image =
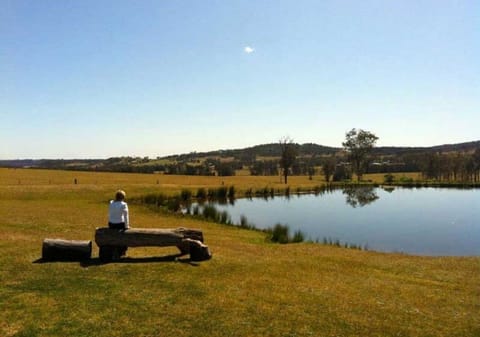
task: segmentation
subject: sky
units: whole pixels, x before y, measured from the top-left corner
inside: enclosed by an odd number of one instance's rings
[[[173,154],[249,147],[259,144],[274,143],[286,135],[298,143],[312,143],[340,147],[346,133],[353,128],[368,130],[379,137],[378,146],[429,146],[480,140],[480,1],[414,0],[343,1],[299,0],[245,1],[175,0],[138,1],[78,0],[37,1],[0,0],[0,159],[81,158],[104,158],[120,156],[148,156],[152,158]]]

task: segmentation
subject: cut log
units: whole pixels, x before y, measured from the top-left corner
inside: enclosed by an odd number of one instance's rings
[[[89,259],[91,258],[92,245],[92,241],[73,240],[55,239],[51,239],[47,238],[43,240],[42,251],[42,260],[49,261],[79,261]]]
[[[203,242],[203,234],[201,230],[181,228],[171,229],[158,229],[150,228],[146,229],[138,228],[133,228],[125,230],[119,230],[107,228],[96,228],[95,241],[98,246],[126,246],[130,247],[153,246],[175,246],[182,245],[183,240],[188,238],[202,242]]]

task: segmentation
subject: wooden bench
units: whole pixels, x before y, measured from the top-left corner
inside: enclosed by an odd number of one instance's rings
[[[201,261],[211,259],[211,254],[207,246],[203,242],[203,235],[202,230],[182,228],[171,229],[137,228],[132,228],[125,230],[110,229],[109,227],[96,228],[95,237],[95,241],[99,248],[99,256],[102,261],[111,261],[119,257],[118,252],[119,248],[124,247],[137,247],[154,246],[159,247],[174,246],[178,247],[182,255],[189,254],[192,261]]]

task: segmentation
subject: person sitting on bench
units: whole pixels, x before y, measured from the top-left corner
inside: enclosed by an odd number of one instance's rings
[[[111,200],[109,207],[109,220],[108,224],[111,229],[125,230],[130,228],[129,223],[129,213],[128,206],[125,200],[126,195],[124,191],[118,190],[115,195],[115,200]],[[118,256],[124,256],[128,247],[127,246],[118,248]]]

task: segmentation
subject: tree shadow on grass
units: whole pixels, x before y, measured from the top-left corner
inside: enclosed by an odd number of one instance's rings
[[[79,260],[67,259],[47,260],[40,258],[31,263],[37,264],[50,263],[55,263],[78,262],[82,268],[86,268],[96,266],[100,266],[108,264],[127,264],[146,263],[169,262],[178,262],[188,264],[192,266],[198,267],[199,263],[193,261],[189,258],[181,258],[184,254],[174,254],[170,255],[164,256],[140,257],[138,258],[130,257],[124,257],[117,260],[111,261],[103,261],[98,257],[87,259]]]

